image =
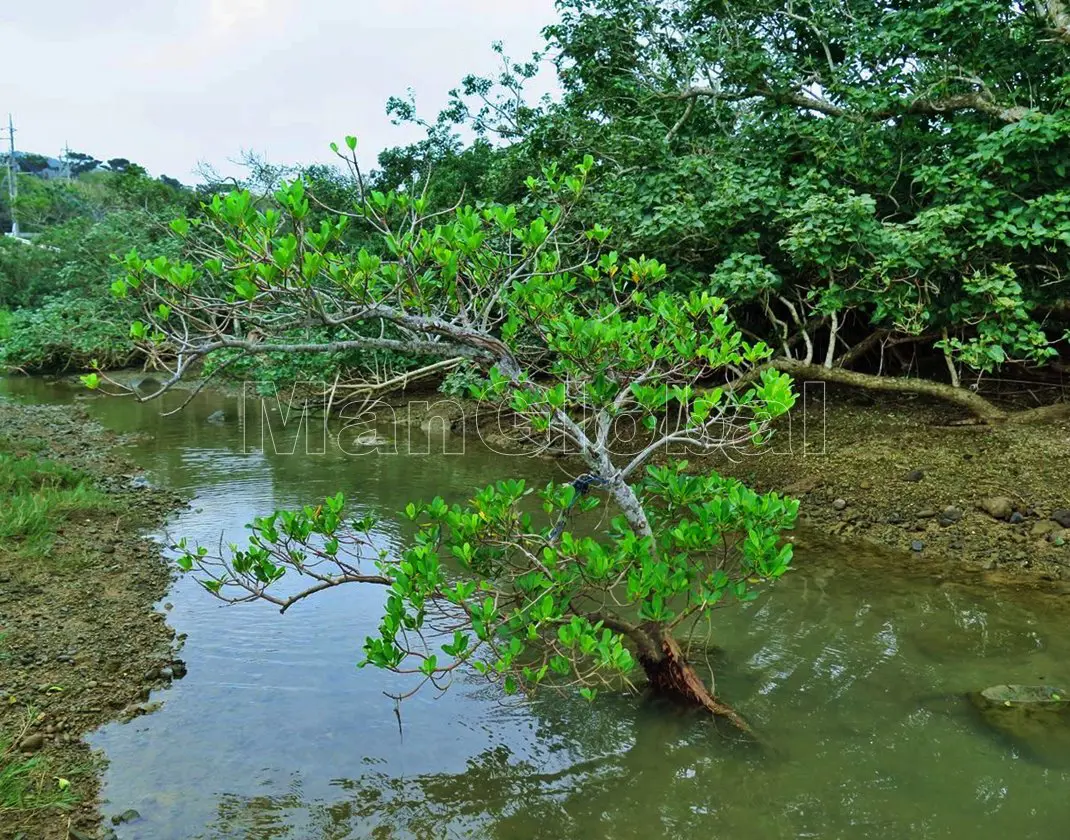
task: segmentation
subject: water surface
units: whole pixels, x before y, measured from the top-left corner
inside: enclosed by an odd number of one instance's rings
[[[968,690],[1005,682],[1070,684],[1070,638],[1061,601],[940,583],[912,571],[917,560],[802,536],[796,571],[753,604],[720,612],[714,625],[719,692],[745,713],[774,748],[761,750],[740,743],[708,721],[628,697],[602,697],[594,704],[548,694],[531,703],[507,698],[479,682],[462,682],[441,698],[423,692],[396,711],[384,693],[405,685],[394,676],[355,667],[365,635],[376,632],[382,591],[350,586],[322,594],[281,616],[267,605],[222,606],[186,578],[174,585],[169,620],[185,640],[189,676],[153,697],[164,702],[156,714],[101,729],[91,740],[111,759],[103,781],[108,815],[134,807],[144,818],[118,830],[121,838],[500,838],[728,838],[744,840],[791,838],[1065,838],[1070,830],[1070,749],[1057,737],[1038,747],[989,731],[959,698]],[[84,404],[108,428],[142,435],[129,449],[151,480],[196,494],[193,505],[169,522],[169,533],[206,541],[240,538],[250,517],[343,490],[356,506],[381,517],[376,537],[386,546],[400,547],[408,533],[395,514],[408,500],[439,495],[458,502],[489,481],[512,476],[541,481],[562,475],[550,461],[498,457],[468,443],[464,457],[442,454],[440,443],[427,455],[276,454],[259,450],[259,433],[243,436],[233,398],[202,394],[183,413],[163,418],[160,405],[91,398]],[[37,380],[8,380],[2,388],[19,398],[68,403],[76,392]],[[229,418],[220,425],[206,419],[221,408]]]

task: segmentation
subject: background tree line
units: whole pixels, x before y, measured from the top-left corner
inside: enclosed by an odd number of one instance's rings
[[[0,366],[29,372],[87,368],[95,361],[105,366],[122,366],[137,356],[128,332],[132,312],[109,294],[107,285],[119,274],[113,256],[135,247],[168,248],[166,222],[176,215],[197,210],[200,195],[169,176],[151,178],[144,168],[123,157],[100,161],[85,153],[67,152],[60,160],[61,172],[40,154],[19,155],[19,190],[14,208],[5,189],[0,197],[0,226],[9,230],[14,209],[23,238],[0,237]]]
[[[925,391],[958,402],[986,420],[1005,416],[986,397],[999,396],[994,375],[1059,383],[1065,374],[1070,306],[1066,275],[1070,250],[1070,63],[1070,13],[1062,0],[890,0],[811,0],[805,3],[770,0],[559,0],[559,20],[545,30],[546,50],[524,62],[503,58],[498,76],[464,78],[437,119],[424,122],[411,100],[393,99],[387,106],[396,119],[426,126],[424,141],[380,153],[379,168],[360,185],[347,171],[321,166],[285,170],[251,158],[246,186],[267,203],[283,175],[300,175],[309,187],[314,214],[351,205],[359,190],[419,194],[433,207],[533,201],[524,180],[554,164],[565,170],[590,152],[597,164],[574,220],[577,231],[598,222],[612,229],[610,244],[624,253],[653,255],[667,264],[678,290],[699,289],[726,296],[746,333],[776,348],[770,366],[871,387]],[[202,196],[147,177],[137,167],[94,164],[69,184],[43,184],[34,214],[62,250],[53,256],[2,251],[9,263],[49,263],[30,272],[58,291],[93,275],[95,289],[107,289],[104,251],[124,252],[174,210],[196,212]],[[365,357],[290,357],[255,360],[259,375],[279,379],[335,373],[372,362]],[[0,305],[26,307],[39,287],[5,264],[7,288]],[[532,102],[524,87],[550,63],[562,95]],[[100,260],[68,253],[74,231],[100,233]],[[368,245],[371,231],[353,224],[345,236],[349,248]]]
[[[1070,318],[1067,272],[1070,252],[1070,13],[1065,3],[994,0],[813,0],[806,2],[695,0],[559,0],[560,21],[546,29],[546,53],[525,64],[506,60],[497,78],[466,77],[422,143],[382,155],[383,181],[400,186],[435,172],[429,194],[448,203],[456,193],[513,201],[525,175],[552,160],[569,161],[582,151],[594,154],[600,165],[582,219],[611,225],[621,251],[658,255],[680,283],[727,296],[740,323],[778,350],[773,365],[814,376],[883,388],[923,390],[960,402],[990,420],[1003,414],[974,393],[997,393],[985,374],[1062,379]],[[558,101],[528,102],[522,92],[542,61],[553,62],[563,94]],[[412,101],[390,103],[398,120],[419,120]],[[459,142],[462,125],[479,137],[473,144]]]

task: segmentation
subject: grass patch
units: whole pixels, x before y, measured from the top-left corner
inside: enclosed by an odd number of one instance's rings
[[[7,310],[0,309],[0,342],[11,337],[12,329],[13,313]]]
[[[18,743],[25,734],[25,729],[17,734],[0,731],[0,826],[15,828],[23,821],[35,814],[52,809],[68,810],[78,801],[69,780],[58,774],[47,759],[41,755],[23,756],[18,749]]]
[[[59,525],[73,514],[99,512],[114,509],[116,503],[111,497],[95,488],[87,475],[64,465],[29,455],[18,455],[0,452],[0,546],[21,550],[38,551],[47,546]]]

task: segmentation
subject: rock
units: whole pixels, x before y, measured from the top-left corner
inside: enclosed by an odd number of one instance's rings
[[[1070,509],[1059,509],[1052,512],[1050,519],[1062,527],[1070,529]]]
[[[141,396],[145,396],[154,394],[162,388],[163,384],[157,379],[151,376],[147,376],[138,382],[134,387],[137,393]]]
[[[370,447],[384,445],[389,445],[391,441],[373,431],[363,433],[356,438],[354,442],[356,445]]]
[[[1008,522],[1013,525],[1019,524],[1024,521],[1025,517],[1018,511],[1014,511],[1009,517]]]
[[[1035,538],[1046,536],[1057,529],[1056,523],[1049,520],[1046,520],[1035,523],[1031,528],[1030,535]]]
[[[45,742],[45,735],[41,733],[36,733],[26,737],[20,742],[19,747],[21,751],[29,753],[36,752],[44,746]]]
[[[118,825],[122,823],[128,823],[140,819],[141,815],[136,809],[128,809],[119,815],[115,815],[111,818],[114,825]]]
[[[920,540],[913,540],[910,546],[912,551],[916,552],[920,552],[924,550],[925,545],[924,541]]]
[[[1029,685],[1006,684],[989,687],[979,692],[971,698],[978,706],[994,706],[1004,708],[1022,707],[1037,710],[1070,710],[1070,692],[1049,685]]]
[[[170,680],[174,678],[174,672],[173,668],[166,666],[158,670],[158,675],[161,679]]]
[[[1044,685],[997,685],[970,694],[969,698],[986,724],[1003,735],[1010,738],[1034,758],[1047,762],[1052,761],[1065,765],[1070,736],[1070,695],[1056,687]]]
[[[989,497],[978,502],[978,507],[992,517],[1001,520],[1008,520],[1014,512],[1014,504],[1009,498],[1003,497]]]
[[[935,510],[929,509],[925,509],[917,514],[917,518],[922,519],[929,519],[934,518],[937,514]]]
[[[920,482],[926,476],[922,470],[913,470],[904,476],[903,480],[909,482]]]
[[[188,672],[186,664],[182,659],[175,659],[172,663],[171,669],[172,668],[174,679],[182,679]]]
[[[835,510],[840,511],[844,510],[847,506],[847,501],[841,498],[837,498],[837,499],[833,501],[832,506]]]
[[[221,424],[225,422],[226,418],[225,412],[222,410],[218,410],[211,413],[206,419],[206,423],[217,424]]]
[[[787,495],[797,497],[807,495],[811,493],[820,487],[822,483],[818,477],[809,476],[784,487],[783,492]],[[502,435],[499,444],[507,444],[504,446],[499,445],[498,449],[502,451],[508,451],[510,446],[515,449],[519,440]]]
[[[150,489],[151,485],[147,478],[143,476],[134,476],[127,482],[126,486],[131,489],[139,490],[144,489]]]
[[[948,506],[939,516],[938,520],[941,526],[947,527],[956,523],[962,519],[964,514],[962,510],[952,506]]]
[[[886,519],[887,524],[896,525],[902,523],[902,517],[896,512],[890,513]]]

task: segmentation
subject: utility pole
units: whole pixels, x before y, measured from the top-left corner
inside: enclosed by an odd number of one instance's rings
[[[19,237],[19,229],[16,214],[16,203],[18,191],[17,175],[18,171],[18,165],[15,155],[15,129],[12,116],[9,112],[9,124],[7,129],[9,144],[9,148],[7,164],[8,173],[7,175],[11,217],[12,221],[11,230],[11,236]]]

